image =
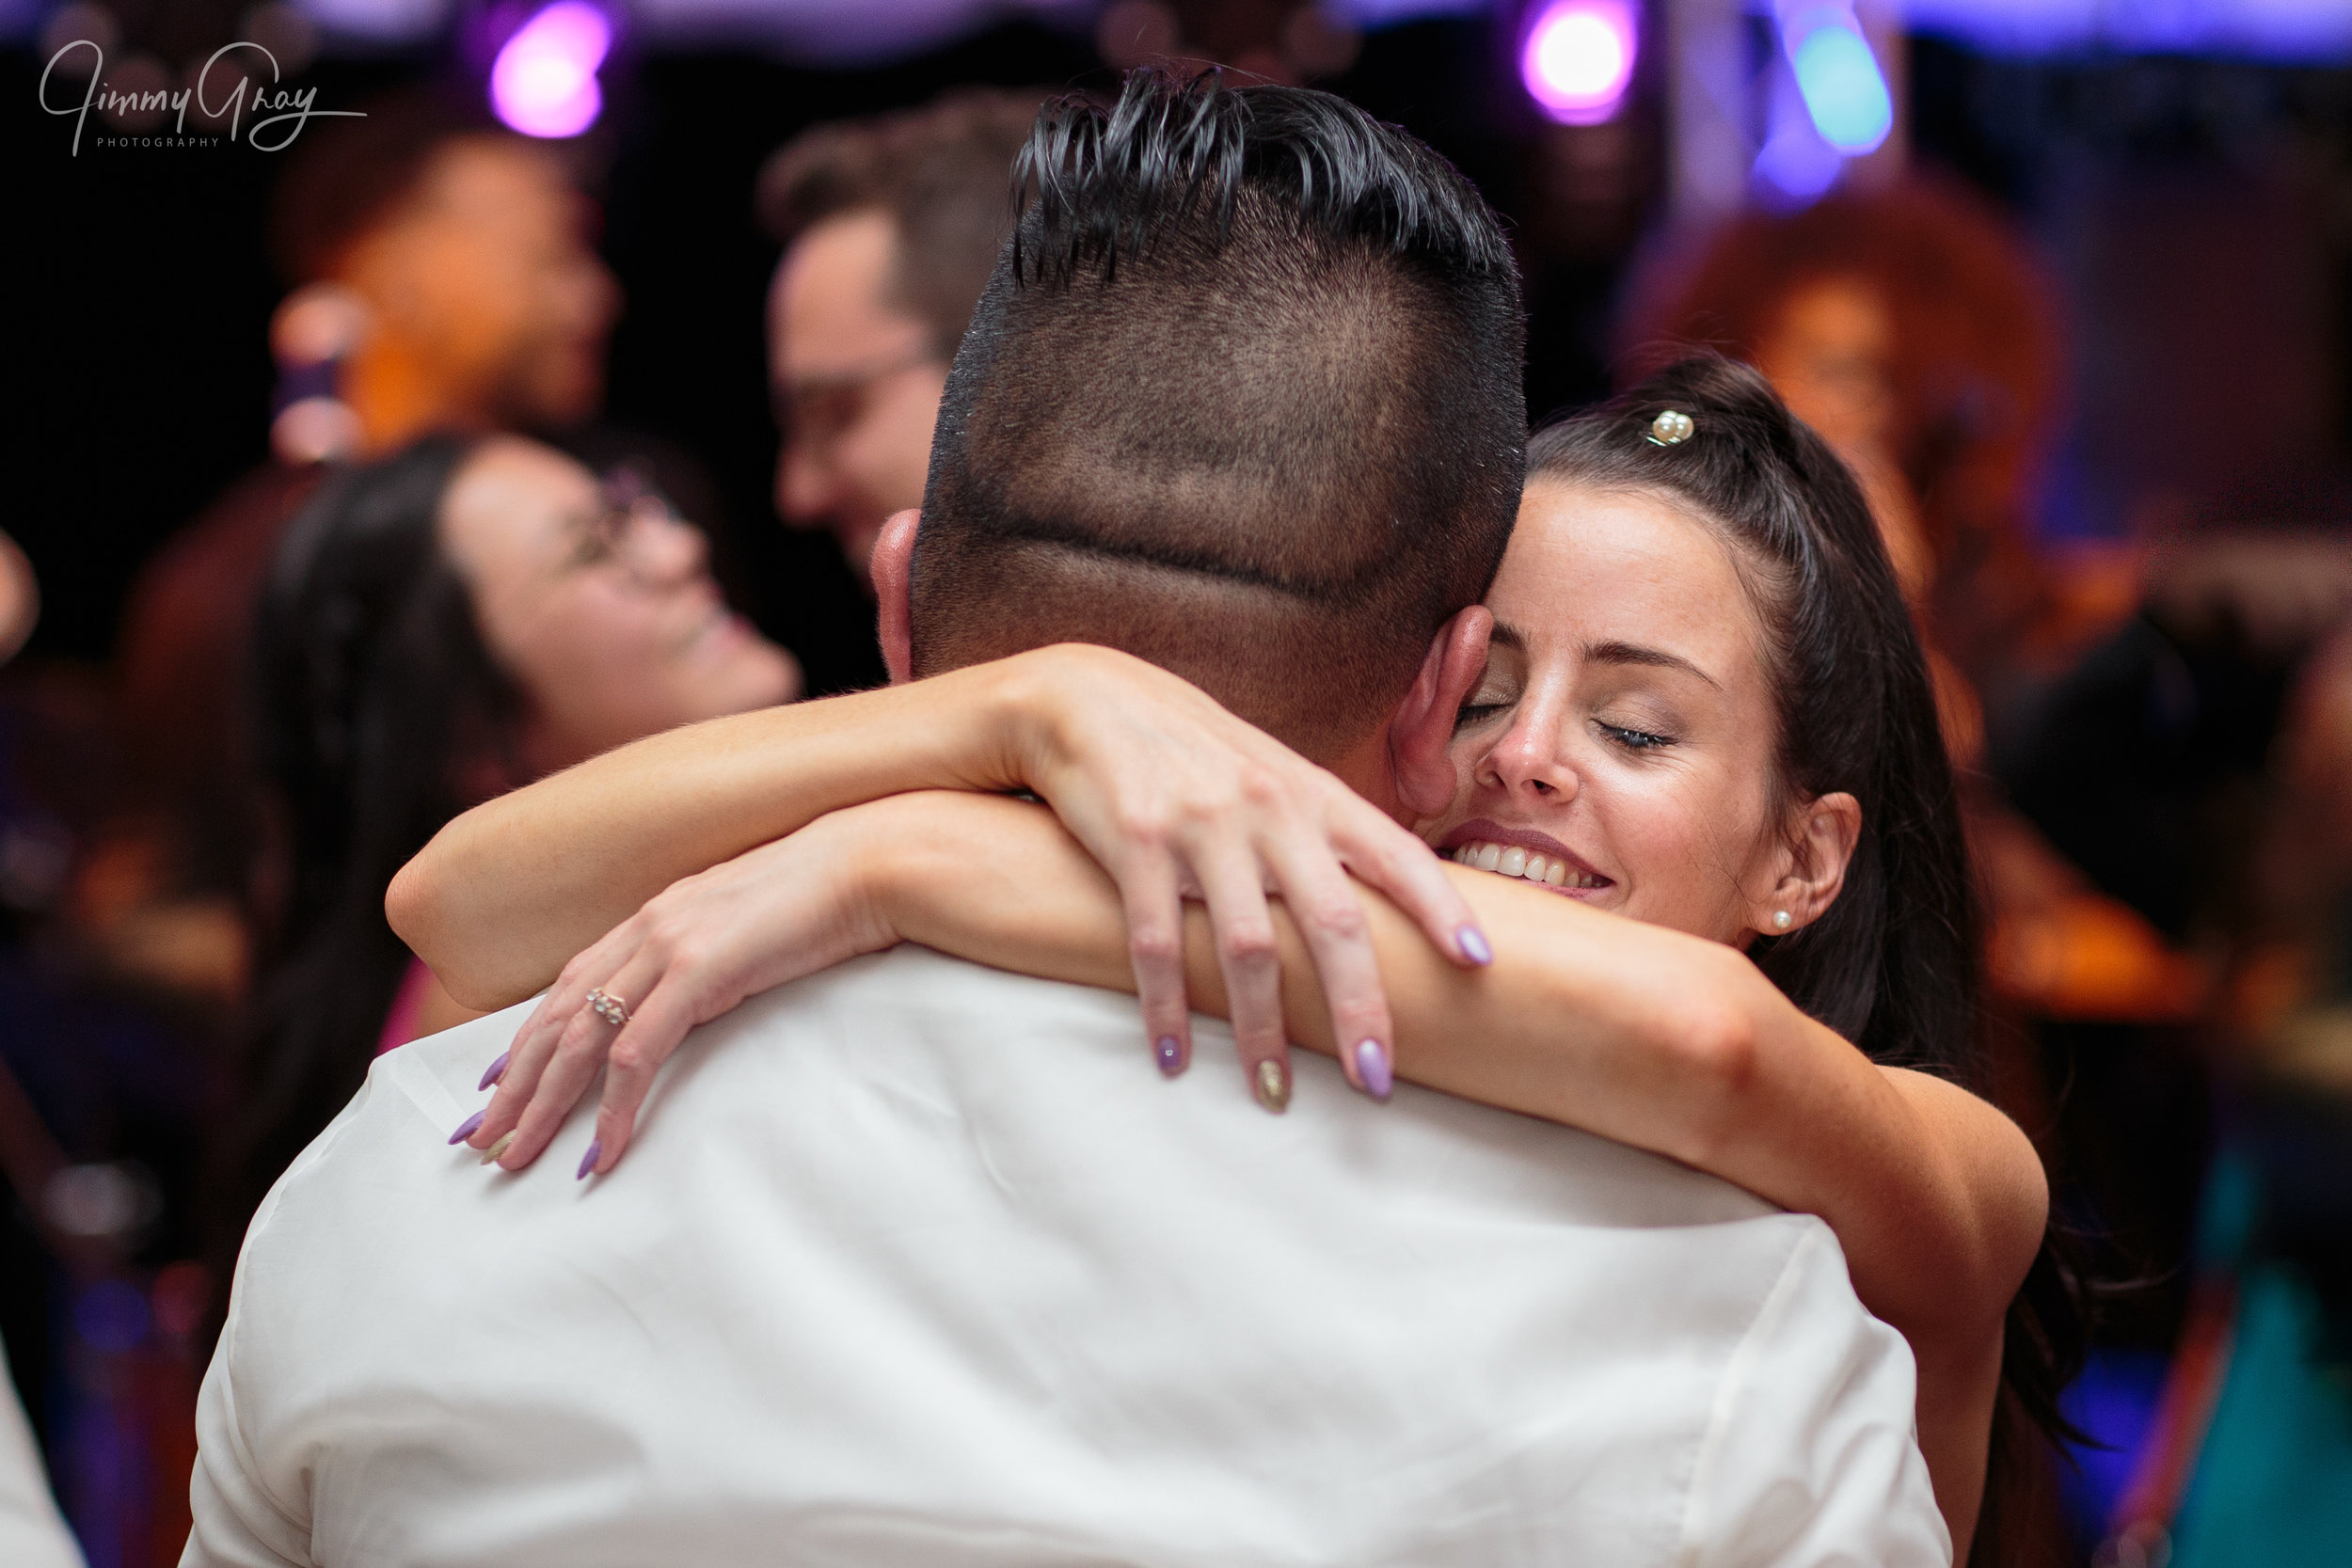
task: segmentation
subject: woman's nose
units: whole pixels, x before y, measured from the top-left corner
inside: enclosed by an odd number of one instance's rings
[[[707,541],[699,528],[665,511],[642,512],[634,521],[629,541],[628,560],[633,576],[648,585],[664,586],[696,578],[706,574],[708,551]]]
[[[1579,786],[1578,775],[1559,745],[1560,726],[1557,721],[1538,713],[1522,712],[1502,737],[1486,753],[1477,769],[1480,784],[1516,798],[1554,802],[1574,798]]]

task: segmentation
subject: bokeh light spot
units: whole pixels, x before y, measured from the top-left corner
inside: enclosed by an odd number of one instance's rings
[[[577,135],[590,127],[602,110],[602,92],[596,74],[612,44],[612,24],[603,11],[582,0],[559,0],[532,16],[500,49],[490,73],[490,103],[501,121],[514,130],[532,136],[555,138]]]
[[[1554,120],[1571,124],[1596,124],[1610,119],[1621,105],[1633,73],[1638,46],[1638,20],[1629,0],[1553,0],[1540,10],[1526,34],[1520,60],[1523,82],[1537,104]]]
[[[1800,40],[1790,55],[1800,92],[1815,126],[1828,145],[1848,155],[1866,153],[1882,145],[1893,128],[1894,111],[1888,86],[1867,41],[1842,22],[1816,26]]]

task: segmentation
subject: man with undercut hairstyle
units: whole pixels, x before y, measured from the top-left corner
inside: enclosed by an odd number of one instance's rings
[[[1136,1003],[899,947],[776,990],[696,1032],[664,1069],[627,1165],[598,1180],[586,1117],[533,1134],[549,1159],[503,1175],[446,1146],[524,1015],[519,1007],[393,1052],[256,1216],[201,1404],[190,1564],[1948,1564],[1949,1547],[1911,1433],[1912,1365],[1899,1337],[1862,1312],[1828,1229],[1662,1158],[1406,1085],[1380,1107],[1313,1058],[1288,1117],[1266,1117],[1207,1073],[1163,1082],[1135,1062]],[[920,531],[889,529],[875,561],[885,646],[897,679],[1077,636],[1161,660],[1376,797],[1399,728],[1450,730],[1452,703],[1407,696],[1496,570],[1516,506],[1523,434],[1518,286],[1496,219],[1460,177],[1420,144],[1324,94],[1138,73],[1111,106],[1049,105],[1025,166],[1034,190],[949,378]],[[577,950],[645,867],[624,828],[583,850],[559,824],[598,763],[492,806],[395,888],[392,917],[460,994],[512,1001]],[[447,943],[430,917],[434,881],[493,845],[531,857],[511,907],[471,907],[511,941]],[[824,751],[825,704],[761,714],[676,779],[676,800],[706,807],[762,735]],[[1232,1055],[1231,1033],[1200,1020],[1200,1049]]]
[[[1435,154],[1333,98],[1304,92],[1270,101],[1253,116],[1239,185],[1217,182],[1228,124],[1142,122],[1181,107],[1129,97],[1105,123],[1080,117],[1052,125],[1025,161],[1037,198],[981,302],[945,393],[913,568],[912,672],[916,677],[1059,641],[1114,645],[1178,673],[1312,756],[1375,731],[1451,614],[1480,598],[1498,567],[1518,503],[1523,427],[1520,308],[1509,249],[1478,196]],[[1079,182],[1107,165],[1119,167],[1120,194],[1104,203]],[[1152,206],[1199,215],[1152,232]]]

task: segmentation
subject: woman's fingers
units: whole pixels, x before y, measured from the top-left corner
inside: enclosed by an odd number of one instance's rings
[[[513,1129],[514,1138],[497,1162],[508,1171],[522,1171],[537,1159],[604,1069],[614,1041],[628,1022],[630,1007],[652,990],[664,964],[642,948],[596,990],[621,1010],[624,1022],[615,1023],[595,1006],[583,1002],[564,1028],[545,1069]]]
[[[1388,1100],[1392,1085],[1393,1027],[1361,897],[1350,879],[1321,844],[1285,844],[1270,847],[1268,857],[1277,887],[1313,959],[1334,1029],[1334,1050],[1352,1085],[1378,1100]]]
[[[1330,832],[1332,843],[1352,875],[1382,893],[1412,919],[1437,949],[1463,967],[1480,967],[1492,962],[1492,950],[1469,902],[1443,868],[1445,863],[1422,841],[1364,801],[1349,801]]]
[[[606,1064],[606,1076],[596,1120],[596,1132],[578,1171],[579,1178],[612,1171],[628,1149],[640,1111],[660,1066],[668,1060],[696,1022],[693,1009],[684,998],[685,988],[664,976],[634,1012],[612,1045]]]
[[[1184,1070],[1191,1056],[1190,1010],[1184,968],[1184,909],[1177,870],[1162,847],[1140,847],[1114,870],[1128,925],[1130,956],[1146,1033],[1158,1069],[1171,1077]]]
[[[488,1150],[516,1129],[568,1029],[584,1007],[586,993],[610,977],[638,944],[634,920],[627,922],[569,962],[509,1046],[505,1069],[498,1080],[495,1094],[466,1141],[476,1149]]]
[[[1205,896],[1236,1043],[1250,1090],[1263,1108],[1278,1115],[1288,1107],[1293,1084],[1281,1008],[1279,952],[1261,872],[1251,856],[1222,846],[1217,851],[1194,862],[1193,869]]]

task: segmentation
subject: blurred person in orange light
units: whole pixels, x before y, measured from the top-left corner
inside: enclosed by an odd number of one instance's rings
[[[2132,909],[2102,895],[1977,775],[1984,755],[1986,696],[2000,703],[2028,672],[2055,669],[2131,609],[2129,598],[2078,591],[2038,556],[2030,537],[2030,491],[2054,442],[2065,398],[2064,329],[2052,281],[2013,230],[1982,200],[1945,182],[1917,179],[1886,190],[1837,193],[1795,214],[1743,214],[1696,251],[1663,254],[1634,285],[1623,336],[1632,374],[1677,343],[1707,342],[1756,363],[1800,417],[1822,434],[1858,473],[1927,642],[1947,743],[1968,786],[1971,841],[1994,907],[1992,974],[1999,989],[2032,1010],[2060,1017],[2160,1022],[2191,1016],[2206,992],[2206,975]]]
[[[278,1174],[356,1092],[373,1055],[476,1015],[454,1003],[386,925],[382,900],[393,872],[459,812],[506,789],[660,729],[792,700],[800,687],[796,663],[727,608],[707,569],[704,537],[626,469],[604,481],[554,449],[526,439],[435,435],[388,458],[333,475],[289,530],[261,600],[254,654],[258,760],[273,793],[278,831],[257,885],[276,891],[262,915],[261,972],[224,1173],[220,1240],[232,1254],[246,1217]]]
[[[117,972],[223,1009],[242,995],[246,963],[236,909],[255,840],[249,764],[237,753],[236,697],[251,605],[283,527],[319,481],[321,459],[386,452],[427,430],[564,432],[596,416],[603,400],[605,342],[620,304],[615,283],[589,244],[596,214],[556,153],[433,95],[407,95],[371,103],[365,118],[329,121],[301,142],[276,194],[271,238],[280,270],[294,286],[271,329],[282,379],[271,461],[243,479],[148,563],[126,607],[118,659],[124,728],[145,808],[93,853],[78,901],[85,936]]]
[[[787,246],[771,284],[768,310],[771,382],[782,440],[774,496],[778,512],[789,525],[832,531],[850,567],[870,591],[869,558],[886,518],[921,503],[940,399],[951,360],[1011,226],[1010,169],[1042,98],[1041,93],[962,88],[923,108],[814,127],[779,150],[761,174],[758,201],[766,226]]]
[[[276,331],[281,360],[294,365],[339,362],[333,393],[356,420],[348,443],[363,453],[382,452],[431,429],[561,431],[592,418],[603,403],[605,342],[619,309],[618,286],[590,245],[596,214],[555,151],[429,99],[379,109],[320,140],[308,157],[291,166],[278,195],[273,239],[281,269],[300,286],[281,308]]]

